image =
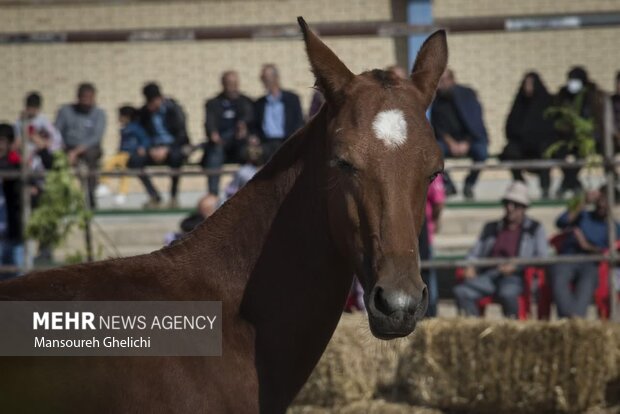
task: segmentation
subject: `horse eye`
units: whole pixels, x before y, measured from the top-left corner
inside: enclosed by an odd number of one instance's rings
[[[354,173],[358,170],[351,163],[346,160],[342,158],[336,157],[330,162],[330,166],[334,167],[338,167],[339,169],[344,171],[348,173]]]

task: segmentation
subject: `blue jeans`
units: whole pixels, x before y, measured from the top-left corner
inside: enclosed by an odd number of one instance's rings
[[[174,145],[169,147],[167,158],[165,159],[163,163],[156,163],[147,152],[146,156],[135,153],[130,156],[127,167],[133,169],[142,169],[148,165],[168,165],[171,169],[178,170],[182,165],[185,159],[180,147]],[[161,197],[158,191],[153,184],[150,177],[146,175],[139,175],[138,177],[142,182],[149,195],[152,199],[160,200]],[[170,193],[172,200],[177,197],[180,176],[171,176],[171,182]]]
[[[233,137],[220,144],[214,144],[210,142],[206,144],[202,162],[203,167],[209,169],[220,169],[225,162],[238,163],[243,163],[242,154],[246,144],[246,140],[240,140]],[[220,175],[210,175],[207,181],[208,187],[208,191],[210,194],[219,195],[219,191]]]
[[[427,286],[428,294],[428,305],[426,315],[428,317],[437,317],[438,288],[438,286],[436,269],[427,269],[422,272],[422,278]]]
[[[486,142],[471,142],[467,157],[472,159],[473,162],[484,162],[488,157],[488,150]],[[465,181],[465,185],[468,186],[473,187],[477,181],[480,170],[472,170],[466,178]],[[451,158],[453,157],[444,141],[440,140],[438,142],[445,158]],[[446,182],[446,186],[454,186],[454,185],[448,173],[444,172],[444,181]]]
[[[21,268],[24,266],[24,244],[21,242],[6,240],[0,241],[1,259],[1,264],[4,266],[17,266]],[[0,275],[0,280],[12,278],[19,275],[19,272],[10,272],[4,273],[3,271]]]
[[[552,266],[552,280],[551,278],[553,299],[556,304],[559,317],[586,317],[587,309],[592,300],[594,292],[598,284],[598,264],[594,262],[583,262],[581,263],[558,263]]]
[[[505,276],[500,274],[497,270],[493,269],[471,279],[468,279],[456,285],[453,290],[457,303],[459,309],[463,311],[469,316],[479,316],[480,314],[477,303],[482,297],[493,295],[501,305],[504,315],[515,319],[518,315],[518,297],[523,292],[524,284],[520,275],[511,275]]]

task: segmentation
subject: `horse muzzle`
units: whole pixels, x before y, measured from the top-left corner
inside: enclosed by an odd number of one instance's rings
[[[418,321],[422,319],[426,312],[428,304],[428,292],[426,286],[413,292],[406,292],[399,288],[391,288],[377,284],[365,298],[367,307],[370,329],[374,336],[381,339],[390,339],[407,336],[414,330]]]

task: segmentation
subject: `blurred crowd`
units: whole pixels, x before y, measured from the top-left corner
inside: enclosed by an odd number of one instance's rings
[[[224,199],[230,197],[248,181],[279,146],[320,109],[323,99],[319,92],[314,93],[308,114],[304,115],[298,94],[282,87],[277,66],[265,63],[259,74],[266,94],[255,100],[242,93],[238,73],[231,70],[221,74],[221,92],[206,101],[204,111],[204,141],[192,144],[187,131],[185,111],[180,102],[165,94],[156,82],[148,82],[142,89],[143,107],[124,105],[118,108],[118,151],[102,159],[102,139],[109,123],[103,110],[97,106],[95,84],[85,83],[78,85],[75,102],[61,106],[53,122],[42,113],[43,97],[37,92],[28,93],[16,123],[0,123],[0,170],[20,170],[22,155],[32,171],[44,171],[53,167],[53,154],[63,150],[71,167],[83,164],[88,171],[109,171],[133,169],[143,172],[145,167],[159,165],[178,171],[195,151],[202,151],[200,166],[210,170],[218,170],[226,163],[240,164],[239,170],[225,189],[220,189],[220,175],[208,174],[205,197],[200,200],[196,212],[183,221],[178,232],[167,235],[167,242],[171,243],[210,215]],[[505,127],[507,143],[498,158],[504,161],[543,159],[549,147],[559,142],[572,143],[580,132],[549,112],[550,108],[565,108],[592,124],[593,147],[601,153],[605,137],[610,134],[617,149],[620,138],[620,73],[616,76],[614,93],[610,96],[593,83],[584,67],[574,67],[568,71],[565,85],[555,94],[549,92],[540,74],[533,72],[525,74],[518,87]],[[445,158],[466,158],[478,163],[487,161],[489,141],[481,104],[474,89],[458,83],[454,72],[448,69],[440,79],[436,97],[427,113]],[[549,241],[541,224],[526,214],[530,201],[523,170],[512,169],[513,182],[503,197],[504,217],[486,224],[468,258],[546,257]],[[524,294],[523,274],[525,267],[506,264],[498,267],[460,269],[454,292],[458,308],[467,315],[480,315],[479,300],[490,296],[500,303],[506,317],[516,317],[519,312],[519,297]],[[590,191],[557,220],[558,234],[553,243],[558,254],[578,254],[599,253],[608,249],[605,221],[610,211],[604,191]],[[548,269],[554,298],[560,316],[584,316],[598,279],[596,262],[572,264],[559,264]],[[17,177],[2,179],[4,223],[1,252],[2,264],[19,265],[23,264],[23,245],[21,181]],[[446,198],[457,194],[457,186],[446,172],[432,183],[427,196],[426,223],[419,239],[422,260],[433,257],[433,235],[439,230],[441,213]],[[87,198],[91,208],[96,208],[98,197],[114,194],[115,203],[122,206],[127,200],[129,176],[120,177],[114,193],[110,177],[97,178],[94,173],[88,178]],[[582,193],[578,166],[561,167],[562,180],[554,195],[559,198]],[[139,178],[148,196],[144,209],[162,206],[163,197],[148,175],[140,172]],[[437,277],[434,270],[425,270],[422,275],[429,287],[429,316],[437,313]],[[471,170],[461,187],[464,199],[472,199],[480,171]],[[580,158],[584,155],[573,145],[562,145],[550,155],[555,159]],[[178,208],[180,175],[172,174],[167,208]],[[40,196],[45,190],[44,178],[29,181],[32,208],[36,208]],[[537,170],[543,199],[552,197],[549,169]],[[359,286],[355,285],[347,307],[363,309]],[[386,68],[405,79],[409,74],[397,65]]]

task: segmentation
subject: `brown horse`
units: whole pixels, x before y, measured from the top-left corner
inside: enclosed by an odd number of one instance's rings
[[[9,412],[136,412],[283,413],[312,371],[337,325],[354,273],[358,275],[364,287],[371,331],[382,339],[408,335],[426,309],[426,289],[420,277],[417,235],[423,222],[425,196],[428,183],[442,168],[442,158],[425,114],[447,60],[446,36],[441,30],[430,37],[420,51],[409,80],[402,80],[379,69],[354,76],[330,49],[299,18],[310,62],[326,101],[320,112],[302,129],[290,138],[253,180],[203,224],[176,245],[146,255],[73,266],[28,275],[0,284],[0,295],[5,300],[209,300],[223,301],[222,357],[92,357],[0,358],[0,408]]]

